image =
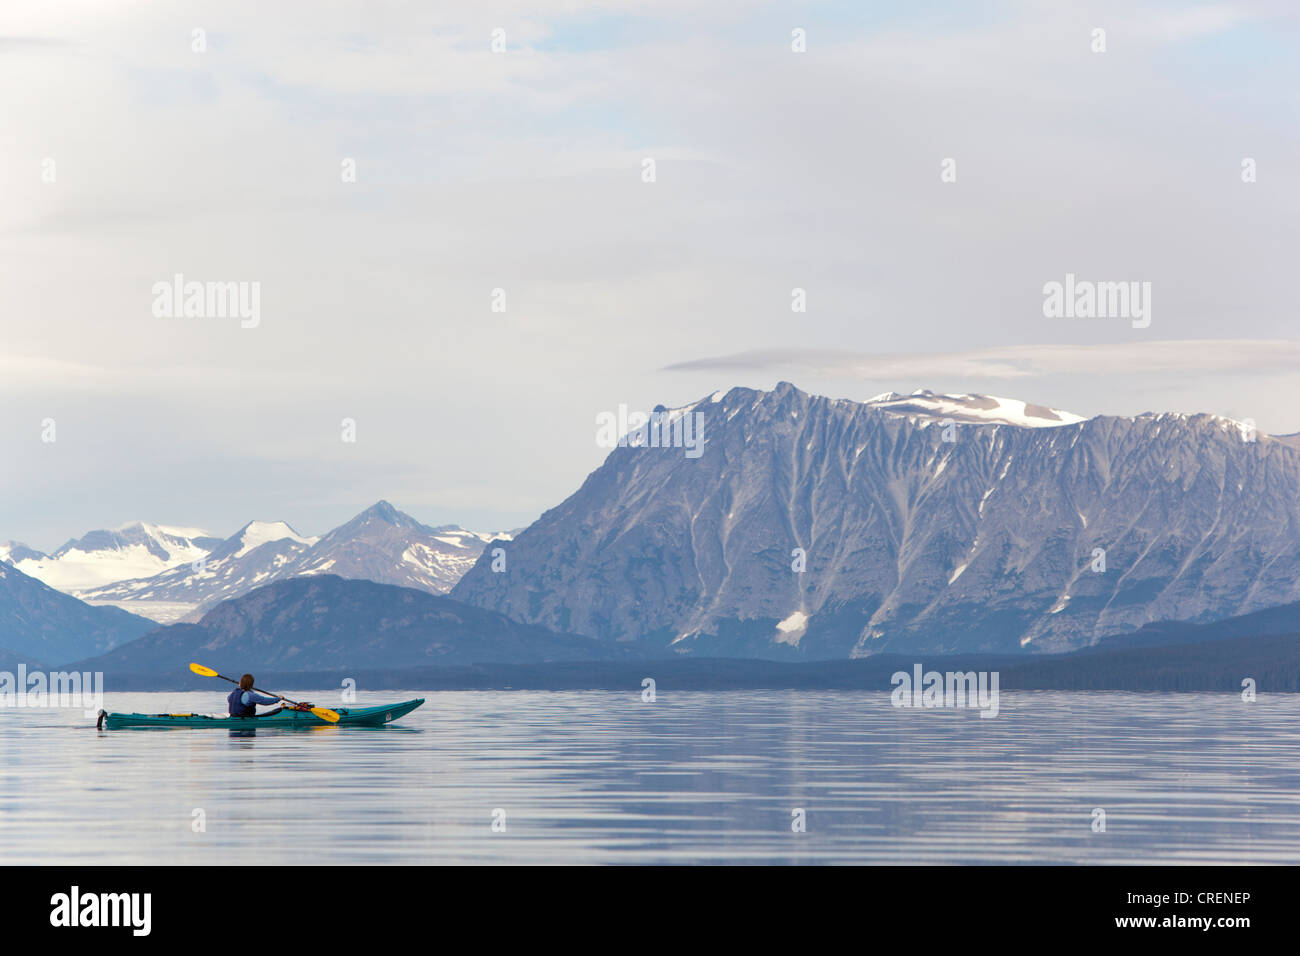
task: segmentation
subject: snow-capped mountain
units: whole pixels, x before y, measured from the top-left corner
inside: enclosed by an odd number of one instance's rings
[[[344,577],[417,588],[436,594],[445,594],[475,562],[489,539],[500,536],[482,535],[465,531],[454,525],[430,527],[399,511],[386,501],[380,501],[325,536],[286,571],[286,576],[328,573]]]
[[[110,530],[97,530],[67,542],[52,554],[47,555],[13,542],[0,547],[0,560],[12,564],[25,574],[67,593],[78,593],[125,580],[149,576],[200,559],[221,541],[200,529],[169,527],[140,521]]]
[[[233,597],[283,576],[284,570],[318,540],[301,536],[285,522],[251,521],[229,538],[189,562],[148,577],[137,578],[79,592],[79,596],[90,604],[112,604],[160,622],[172,622],[197,614],[227,598]]]
[[[93,604],[113,604],[159,622],[194,621],[220,602],[271,582],[297,576],[324,574],[417,588],[436,594],[446,593],[475,561],[488,541],[510,535],[488,535],[465,531],[456,526],[427,527],[382,500],[319,539],[303,537],[285,522],[253,522],[192,562],[153,575],[78,592],[78,596]]]
[[[698,655],[829,658],[900,652],[1067,650],[1159,620],[1211,621],[1300,600],[1300,450],[1212,414],[1154,414],[1086,419],[1022,402],[978,396],[886,394],[865,403],[812,396],[784,382],[771,392],[735,388],[682,409],[703,417],[704,448],[696,459],[673,447],[617,447],[576,492],[508,544],[506,573],[493,573],[484,555],[451,592],[451,597],[547,627],[607,639],[637,640]]]

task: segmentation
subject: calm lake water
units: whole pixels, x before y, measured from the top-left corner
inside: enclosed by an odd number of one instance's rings
[[[675,693],[661,688],[655,703],[642,703],[639,692],[421,692],[358,693],[358,706],[426,696],[424,707],[384,729],[326,728],[235,736],[224,730],[96,730],[80,710],[0,710],[0,859],[7,863],[123,864],[562,863],[1298,863],[1300,855],[1300,696],[1264,696],[1249,704],[1234,695],[1030,692],[1002,692],[1000,715],[983,720],[975,710],[894,709],[886,693],[753,691]],[[110,694],[106,709],[132,712],[220,711],[223,693]],[[338,690],[290,695],[339,707]],[[791,832],[793,809],[805,810],[807,832]],[[1093,808],[1105,809],[1106,832],[1093,832]],[[493,812],[505,810],[505,832],[493,832]],[[192,830],[195,808],[204,810],[206,831]]]

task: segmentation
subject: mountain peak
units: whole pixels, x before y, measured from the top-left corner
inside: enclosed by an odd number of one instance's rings
[[[254,520],[245,525],[237,534],[241,547],[235,556],[239,557],[266,543],[288,539],[307,546],[314,544],[319,539],[302,537],[286,522],[282,521],[266,522]]]
[[[372,517],[394,524],[400,524],[405,516],[387,500],[381,499],[358,515],[359,518]]]
[[[16,563],[24,560],[42,558],[46,556],[21,542],[11,540],[0,543],[0,562]]]
[[[350,536],[366,526],[375,523],[398,529],[417,529],[423,531],[429,531],[427,527],[386,500],[381,499],[356,515],[327,535],[325,539],[334,540],[341,535]]]

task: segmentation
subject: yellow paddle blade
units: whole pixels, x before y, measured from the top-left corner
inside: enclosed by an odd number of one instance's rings
[[[337,723],[340,719],[340,715],[335,711],[323,708],[318,708],[314,707],[310,710],[313,714],[330,723]]]
[[[216,671],[202,665],[195,663],[190,663],[189,667],[192,672],[201,676],[210,677],[215,677],[219,676]]]

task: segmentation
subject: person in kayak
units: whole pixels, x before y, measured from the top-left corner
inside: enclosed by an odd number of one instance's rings
[[[259,704],[266,706],[279,704],[283,697],[269,697],[256,693],[253,689],[255,680],[252,674],[245,674],[241,677],[238,687],[228,695],[228,706],[229,716],[239,718],[257,718],[256,707]]]

